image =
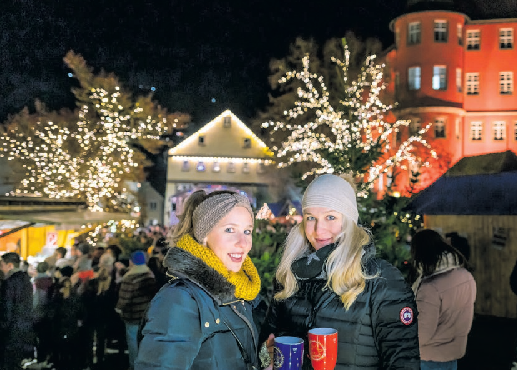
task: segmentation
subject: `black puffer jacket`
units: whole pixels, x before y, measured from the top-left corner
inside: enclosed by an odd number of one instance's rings
[[[306,342],[305,351],[308,355],[307,333],[311,328],[322,327],[338,329],[338,354],[336,370],[352,369],[357,370],[400,369],[418,370],[420,366],[416,306],[412,291],[406,284],[400,272],[394,267],[384,260],[373,258],[366,263],[366,271],[373,276],[378,270],[379,276],[367,280],[365,289],[357,298],[348,311],[344,308],[339,296],[325,287],[326,280],[316,278],[308,280],[298,281],[299,290],[287,300],[279,302],[273,301],[268,312],[265,324],[261,329],[262,341],[272,332],[277,336],[287,335],[304,338]],[[312,369],[309,358],[305,358],[303,369]]]
[[[170,272],[174,277],[171,281],[164,285],[151,302],[141,327],[138,357],[135,364],[135,370],[166,369],[189,370],[247,370],[258,369],[257,347],[258,335],[252,314],[253,303],[236,299],[234,295],[235,287],[216,271],[199,259],[179,248],[172,248],[167,255],[167,263]]]

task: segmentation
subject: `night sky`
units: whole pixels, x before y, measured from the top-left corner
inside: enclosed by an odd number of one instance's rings
[[[342,37],[348,29],[363,37],[378,37],[386,48],[393,42],[393,36],[388,27],[390,20],[404,12],[406,2],[402,0],[316,1],[296,0],[220,0],[216,1],[200,0],[51,0],[2,0],[2,11],[0,15],[0,121],[39,98],[51,109],[75,106],[70,89],[76,81],[67,77],[68,72],[61,58],[71,49],[83,55],[89,64],[97,70],[102,68],[119,76],[126,87],[144,94],[155,88],[155,99],[170,111],[180,111],[191,114],[195,124],[204,124],[228,107],[246,122],[267,104],[269,62],[273,57],[280,58],[287,54],[289,45],[297,36],[312,37],[322,42],[332,37]],[[493,17],[517,17],[517,0],[458,0],[460,9],[474,19]]]

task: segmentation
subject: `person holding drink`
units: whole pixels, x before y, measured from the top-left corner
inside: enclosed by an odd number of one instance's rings
[[[282,258],[276,273],[275,293],[261,331],[261,343],[269,336],[265,343],[271,353],[274,338],[285,336],[303,338],[305,342],[305,352],[311,359],[305,358],[302,369],[332,370],[353,369],[420,369],[416,303],[413,293],[398,270],[387,262],[375,257],[375,248],[367,231],[357,224],[358,216],[355,186],[351,177],[326,174],[318,177],[307,187],[302,200],[303,222],[293,227],[287,238]],[[337,332],[336,344],[337,350],[336,359],[323,364],[322,359],[334,350],[330,336]],[[263,362],[268,357],[263,346],[260,357]],[[315,335],[321,337],[329,336],[329,340],[314,340]]]
[[[258,369],[257,345],[259,336],[252,315],[253,303],[260,290],[260,278],[248,254],[252,246],[253,212],[246,196],[231,191],[219,191],[206,194],[203,190],[192,193],[185,204],[185,210],[169,241],[171,248],[163,261],[172,279],[160,290],[151,302],[141,327],[139,352],[135,364],[135,370],[155,369],[199,370],[224,369],[248,370]]]

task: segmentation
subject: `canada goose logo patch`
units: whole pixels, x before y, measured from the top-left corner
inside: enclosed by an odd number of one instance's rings
[[[413,321],[413,310],[409,307],[404,307],[400,312],[400,319],[402,323],[406,325],[410,325]]]

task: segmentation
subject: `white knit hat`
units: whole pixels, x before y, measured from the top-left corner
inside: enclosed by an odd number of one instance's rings
[[[303,213],[308,207],[325,207],[336,211],[351,219],[357,224],[358,220],[358,215],[356,195],[355,191],[350,183],[341,177],[331,174],[325,174],[318,177],[311,182],[305,192],[302,201],[302,209]]]

